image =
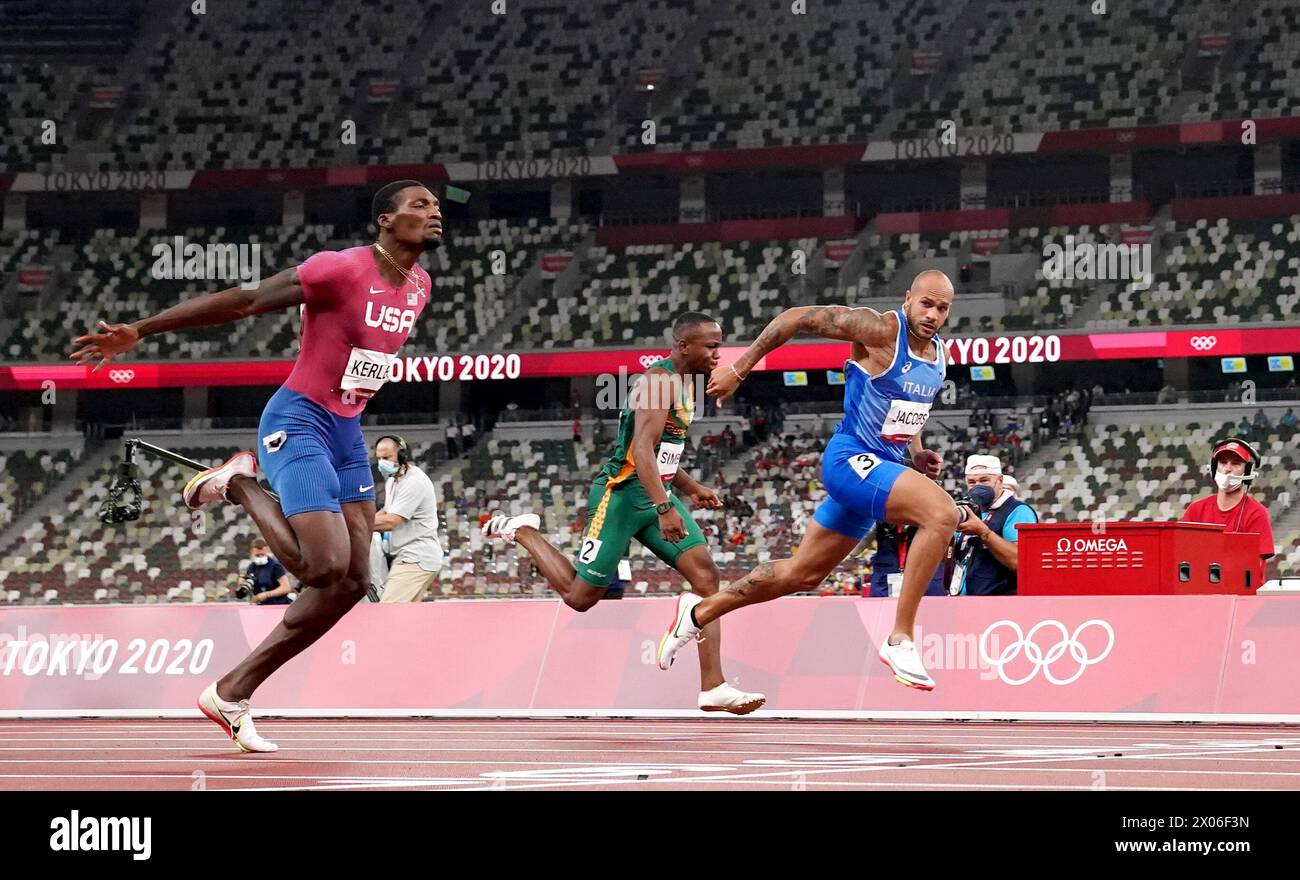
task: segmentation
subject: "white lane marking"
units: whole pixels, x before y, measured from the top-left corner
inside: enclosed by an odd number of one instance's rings
[[[785,777],[851,773],[856,772],[867,773],[904,770],[920,771],[943,770],[973,770],[996,767],[1011,771],[1026,769],[1022,765],[1056,762],[1099,761],[1094,755],[1074,757],[1063,757],[954,762],[925,765],[909,765],[905,768],[881,765],[855,766],[844,768],[804,769],[771,773],[743,774],[707,778],[714,781],[731,780],[742,782],[754,781],[773,776]],[[554,788],[556,784],[540,784],[509,786],[498,786],[498,788],[517,789]],[[693,777],[658,780],[678,784],[699,781]],[[1237,753],[1256,753],[1274,750],[1270,749],[1239,749]],[[1177,758],[1186,757],[1188,752],[1171,755],[1153,755],[1146,758],[1162,757]],[[638,785],[641,781],[628,781],[628,785]],[[1206,752],[1206,757],[1222,753]],[[464,790],[486,790],[483,788],[461,789]],[[1153,774],[1161,771],[1149,770]],[[1044,768],[1050,770],[1060,768]]]
[[[1260,735],[1260,727],[1232,728],[1211,725],[1171,728],[1156,724],[1140,725],[1093,724],[1072,726],[1025,722],[1014,725],[982,721],[911,724],[896,722],[844,721],[808,721],[791,724],[749,716],[685,721],[641,722],[633,720],[549,719],[505,720],[501,721],[413,719],[399,723],[380,721],[371,722],[341,719],[336,721],[295,719],[267,716],[263,719],[277,725],[330,732],[406,732],[413,728],[435,732],[447,731],[490,732],[513,728],[570,732],[575,728],[611,735],[717,733],[720,726],[761,726],[763,731],[733,731],[737,734],[756,736],[795,732],[811,735],[875,736],[909,736],[918,731],[951,736],[1004,736],[1014,738],[1079,733],[1093,737],[1104,736],[1168,734],[1180,739],[1203,739],[1216,732]],[[199,718],[188,720],[130,721],[110,719],[72,723],[60,721],[0,721],[0,730],[8,731],[29,729],[33,732],[50,730],[93,731],[108,727],[117,730],[187,729],[211,723]]]
[[[1133,736],[1093,736],[1066,737],[1023,735],[940,734],[930,733],[927,738],[937,741],[957,740],[964,744],[975,744],[986,741],[995,745],[1007,739],[1030,748],[1037,740],[1095,743],[1106,742],[1121,742],[1134,747],[1165,747],[1158,743],[1133,743]],[[385,742],[418,741],[482,741],[484,736],[448,737],[433,731],[423,735],[401,737],[369,735],[355,738],[343,738],[331,729],[302,731],[272,723],[263,726],[277,731],[281,737],[305,741],[320,739],[341,742],[370,742],[380,739]],[[915,744],[919,738],[915,735],[895,734],[853,734],[819,733],[804,730],[799,733],[800,741],[810,744],[822,744],[823,739],[844,740],[855,744],[860,740],[874,741],[883,746],[883,741],[900,740],[907,744]],[[0,742],[23,742],[38,739],[45,741],[75,740],[80,741],[120,741],[123,735],[134,732],[116,728],[111,736],[102,728],[94,728],[86,732],[104,735],[99,737],[84,736],[66,737],[51,736],[49,731],[35,731],[30,734],[8,736],[0,735]],[[790,738],[772,733],[719,732],[715,730],[707,733],[709,742],[746,744],[767,743],[779,745],[793,742]],[[627,738],[656,738],[668,741],[687,741],[700,738],[677,732],[660,734],[629,732],[602,732],[596,735],[582,737],[585,741],[618,743]],[[529,736],[492,736],[494,742],[548,742],[547,733]],[[1188,737],[1186,741],[1190,747],[1200,748],[1206,739]],[[1225,742],[1228,746],[1259,740],[1244,737],[1239,740]],[[161,736],[144,736],[138,738],[153,741],[161,741],[169,738]],[[194,727],[163,733],[179,733],[198,732]],[[1277,742],[1300,745],[1300,739]],[[471,734],[477,731],[462,730],[453,732]],[[303,734],[321,734],[317,738]],[[493,734],[490,729],[481,734]],[[415,733],[408,730],[401,733]]]

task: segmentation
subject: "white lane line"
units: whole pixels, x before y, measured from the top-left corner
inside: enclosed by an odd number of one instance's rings
[[[914,747],[921,744],[958,744],[971,747],[1017,747],[1024,748],[1072,745],[1083,748],[1127,747],[1134,748],[1157,739],[1176,740],[1169,747],[1197,748],[1210,737],[1149,737],[1090,736],[1070,737],[1036,736],[945,735],[932,732],[922,735],[849,735],[801,731],[793,735],[739,733],[714,731],[710,736],[687,736],[679,734],[634,733],[568,734],[563,739],[593,743],[628,744],[632,741],[687,744],[706,740],[717,744],[858,746],[885,747],[895,744]],[[431,731],[403,731],[414,736],[385,736],[370,734],[360,737],[343,736],[333,731],[309,731],[263,725],[268,735],[299,741],[322,739],[337,742],[434,742],[480,741],[542,743],[559,741],[552,735],[522,731],[516,736],[499,736],[500,732],[486,731],[477,736],[471,731],[456,731],[460,736],[441,735]],[[91,732],[99,736],[53,736],[48,732],[19,736],[0,736],[0,743],[55,742],[66,741],[93,742],[119,742],[124,738],[155,742],[197,740],[203,736],[161,736],[158,731],[145,731],[141,735],[121,730],[107,736],[103,729]],[[1230,741],[1248,744],[1268,737],[1257,735],[1253,737],[1232,737]],[[180,734],[198,733],[195,729],[174,732]],[[1300,745],[1299,740],[1283,743]]]
[[[305,760],[307,756],[319,753],[369,753],[374,750],[405,754],[414,751],[463,751],[476,754],[642,754],[761,755],[778,758],[782,755],[826,755],[828,749],[844,750],[858,745],[787,742],[720,742],[704,749],[682,749],[679,745],[653,741],[639,747],[619,741],[618,747],[587,743],[569,745],[559,742],[521,740],[526,746],[506,747],[495,744],[456,746],[427,744],[407,746],[385,744],[371,745],[299,746],[287,751],[279,759]],[[953,758],[1031,758],[1045,760],[1076,758],[1111,758],[1113,753],[1129,759],[1166,758],[1176,760],[1180,757],[1211,759],[1244,751],[1273,755],[1275,760],[1295,760],[1296,749],[1285,750],[1258,742],[1230,746],[1134,746],[1097,745],[1084,749],[1073,747],[1068,751],[1057,749],[987,749],[972,747],[951,752]],[[0,746],[0,752],[13,751],[54,754],[87,751],[118,753],[125,751],[204,751],[219,745],[215,737],[167,742],[188,742],[195,745],[149,745]],[[940,749],[953,750],[953,744],[941,744],[930,750],[919,750],[925,744],[879,744],[861,754],[939,758],[944,756]],[[284,745],[337,740],[299,740],[293,737],[277,737]],[[67,740],[81,744],[95,741]]]
[[[0,779],[112,779],[122,781],[142,779],[174,779],[192,783],[196,780],[192,774],[133,774],[129,776],[112,774],[0,774]],[[265,781],[273,779],[300,780],[336,780],[350,782],[363,781],[357,777],[328,777],[308,775],[299,776],[278,774],[259,775],[241,775],[205,773],[204,780],[248,780]],[[482,777],[448,778],[406,779],[413,784],[470,783],[483,783]],[[402,777],[390,777],[394,781],[402,780]],[[376,779],[388,779],[383,776]]]
[[[278,742],[300,744],[323,743],[413,749],[457,748],[455,744],[469,743],[481,748],[510,750],[521,743],[537,749],[584,750],[603,748],[614,750],[660,749],[707,745],[713,748],[858,748],[876,750],[929,747],[979,749],[990,755],[1011,757],[1036,755],[1016,755],[1003,753],[1037,751],[1066,752],[1066,748],[1052,744],[1018,744],[1014,746],[996,743],[939,741],[869,742],[835,740],[829,741],[786,738],[760,741],[713,738],[707,740],[670,740],[654,738],[638,740],[607,740],[587,737],[566,739],[456,737],[452,738],[375,738],[303,737],[269,730],[266,735]],[[17,738],[0,742],[24,745],[0,745],[0,751],[44,747],[54,751],[69,747],[67,742],[83,746],[122,744],[124,737],[71,737],[67,738]],[[130,737],[131,748],[170,748],[169,744],[192,743],[199,746],[219,739],[215,734],[190,737]],[[1070,746],[1067,751],[1079,753],[1110,749],[1137,749],[1142,747],[1132,743],[1095,743],[1085,746]],[[1169,746],[1199,751],[1203,745]],[[1241,743],[1245,745],[1273,745],[1269,743]]]
[[[386,789],[417,788],[429,791],[439,791],[438,786],[481,783],[480,778],[408,779],[394,777],[349,781],[327,781],[318,785],[289,786],[223,787],[210,790],[236,792],[339,791],[381,788]],[[1091,790],[1091,786],[971,783],[842,781],[834,780],[800,780],[801,784],[811,787],[835,787],[851,789],[874,788],[902,790],[945,789],[993,790]],[[1293,789],[1255,788],[1214,788],[1175,786],[1108,786],[1106,791],[1205,791],[1224,792],[1247,791],[1289,791]],[[790,789],[795,779],[754,780],[746,783],[703,779],[693,780],[691,784],[740,785],[759,785]],[[105,775],[43,775],[1,777],[45,780],[56,779],[82,780],[87,779],[104,779],[123,780],[124,777]],[[207,780],[315,779],[317,777],[253,777],[207,774]],[[188,783],[193,781],[190,775],[151,775],[130,778],[171,779]],[[602,784],[620,791],[626,783],[606,779]],[[672,784],[678,781],[669,779],[660,782]],[[484,789],[450,789],[454,791]],[[141,791],[167,789],[137,789]],[[485,790],[507,790],[490,788]]]
[[[594,759],[572,760],[526,761],[489,757],[475,759],[355,758],[330,759],[321,757],[286,761],[288,765],[307,764],[374,764],[425,765],[462,764],[488,766],[503,765],[537,765],[590,766],[595,764],[653,766],[653,762],[640,762],[629,760],[618,762],[601,762]],[[0,759],[0,765],[23,764],[152,764],[180,763],[191,765],[203,761],[247,760],[254,762],[268,763],[284,760],[266,757],[248,757],[232,752],[221,756],[197,755],[184,758],[46,758]],[[896,761],[961,760],[968,757],[959,754],[931,755],[900,754],[858,756],[863,759],[873,757],[885,762]],[[810,762],[795,766],[825,766],[820,761],[833,764],[820,754],[808,753],[802,759]],[[669,755],[702,754],[717,757],[717,753],[667,752],[660,753]],[[720,763],[741,764],[750,763],[752,759],[739,759]],[[749,754],[768,754],[739,752],[737,756]],[[796,756],[801,753],[785,753]]]
[[[1092,761],[1097,759],[1083,756],[1067,758],[1057,756],[1014,760],[996,760],[943,764],[912,764],[903,769],[891,764],[870,765],[854,764],[843,767],[826,767],[815,764],[793,766],[779,771],[759,773],[734,773],[726,776],[662,777],[647,780],[571,779],[522,784],[504,784],[500,779],[489,785],[483,785],[483,779],[471,780],[477,787],[457,790],[515,790],[549,788],[587,788],[599,785],[638,784],[642,782],[655,782],[678,785],[696,782],[750,784],[788,784],[787,780],[825,775],[902,769],[916,771],[959,770],[993,772],[1000,770],[1004,772],[1089,773],[1099,768],[1108,773],[1142,773],[1154,776],[1179,775],[1300,776],[1300,774],[1263,771],[1236,773],[1229,771],[1126,769],[1111,766],[1088,768],[1028,766],[1034,764]],[[133,779],[170,778],[192,780],[192,774],[5,774],[1,778],[59,778],[112,779],[125,782]],[[548,762],[420,761],[400,763],[448,763],[487,766],[498,764],[594,767],[591,762]],[[1150,759],[1161,758],[1182,760],[1193,757],[1217,758],[1221,756],[1214,751],[1198,756],[1185,754],[1142,756]],[[915,780],[900,780],[896,783],[872,783],[873,786],[907,788],[913,785],[928,785]],[[277,778],[322,779],[318,776],[289,777],[275,774],[246,777],[261,780]],[[410,779],[389,776],[398,787],[411,787]],[[1271,749],[1237,750],[1257,754]],[[654,768],[654,764],[638,763],[634,767]],[[357,763],[395,763],[391,762],[358,761]],[[228,774],[209,774],[210,779]],[[719,764],[719,771],[732,769]],[[1144,786],[1135,790],[1152,790]],[[1001,787],[1016,788],[1015,784]],[[849,787],[856,783],[842,783]],[[609,765],[612,770],[620,765]],[[970,787],[982,787],[972,783]]]
[[[1118,768],[1109,766],[1096,769],[1107,774],[1186,775],[1218,775],[1237,776],[1300,777],[1300,772],[1186,769]],[[1088,773],[1097,772],[1090,768],[1017,767],[1015,772],[1072,773]],[[911,769],[924,770],[930,769],[923,765],[914,765]],[[983,768],[969,767],[965,769],[977,771]],[[995,768],[986,772],[998,772]]]
[[[873,734],[853,735],[799,731],[797,743],[824,744],[872,742],[882,745],[894,741],[910,744],[928,740],[939,741],[957,740],[964,744],[990,743],[992,747],[1008,741],[1028,747],[1058,743],[1109,743],[1135,745],[1134,739],[1184,739],[1175,737],[1142,737],[1096,736],[1062,737],[1010,735],[934,734],[919,735]],[[685,736],[678,732],[660,734],[603,732],[596,734],[568,733],[565,738],[594,742],[620,743],[632,738],[687,742],[706,738],[711,742],[759,743],[784,744],[792,742],[790,737],[772,733],[713,732],[706,737]],[[315,739],[344,742],[371,742],[378,739],[387,742],[420,741],[481,741],[485,736],[445,736],[433,731],[414,736],[384,736],[342,737],[330,730],[298,730],[280,727],[273,723],[264,727],[278,732],[281,737],[307,741]],[[87,731],[101,736],[53,736],[47,731],[24,735],[0,736],[0,742],[59,741],[107,742],[120,740],[131,731],[117,731],[108,736],[103,729]],[[495,742],[550,742],[555,734],[500,736],[493,731],[482,731]],[[185,741],[199,737],[137,736],[138,739],[149,741]],[[1166,745],[1170,747],[1198,747],[1201,742],[1217,739],[1203,735],[1186,738],[1187,746]],[[1262,734],[1252,737],[1233,738],[1245,743],[1266,739],[1271,743],[1275,740]],[[1300,747],[1300,736],[1283,741]],[[195,733],[193,728],[166,733]],[[454,731],[470,735],[474,731]]]
[[[469,764],[478,765],[544,763],[588,765],[593,762],[579,761],[529,762],[482,759],[340,758],[316,758],[305,760],[281,758],[248,757],[232,752],[221,756],[198,755],[187,758],[40,758],[0,759],[0,765],[51,764],[158,764],[179,763],[191,766],[200,761],[246,760],[256,762],[286,761],[290,764],[398,764],[402,765],[449,764]],[[1262,759],[1250,757],[1227,757],[1214,754],[1172,757],[1162,756],[1153,757],[1125,754],[1120,759],[1112,756],[1096,757],[1097,761],[1175,761],[1179,763],[1204,762],[1237,762],[1259,764]],[[918,761],[933,760],[961,760],[976,761],[980,756],[957,754],[925,754],[891,753],[875,755],[880,758]],[[797,756],[806,755],[808,759],[826,760],[824,754],[819,752],[786,752],[785,755]],[[1269,764],[1300,763],[1300,759],[1269,759]],[[1126,772],[1160,773],[1173,771],[1150,768]],[[823,766],[811,760],[808,764],[795,763],[790,766]],[[912,764],[910,769],[924,769],[935,765]],[[735,755],[754,754],[766,755],[777,753],[736,752]],[[700,754],[675,751],[669,754]]]
[[[680,763],[668,765],[651,761],[545,760],[518,760],[493,758],[489,752],[489,757],[472,759],[464,758],[427,759],[405,758],[382,759],[378,758],[315,758],[286,761],[288,765],[305,764],[347,764],[476,765],[490,767],[497,765],[528,765],[636,767],[680,766]],[[182,763],[189,765],[204,761],[240,760],[282,766],[276,762],[285,759],[257,756],[245,756],[235,751],[221,756],[198,755],[182,758],[161,757],[155,758],[49,758],[0,759],[0,765],[15,764],[149,764]],[[883,762],[933,760],[962,760],[965,756],[958,754],[943,755],[925,754],[893,754],[861,755],[844,758],[839,762],[821,753],[809,753],[802,759],[810,763],[796,766],[822,766],[826,763],[849,763],[873,758]],[[731,764],[744,764],[756,759],[740,759],[739,756],[752,754],[765,755],[770,753],[737,752],[737,760],[722,760],[713,762],[719,766]],[[706,754],[718,757],[717,753],[691,753],[676,751],[665,751],[670,755],[693,754]],[[711,763],[696,761],[700,766]],[[527,754],[536,752],[523,750]]]
[[[1068,790],[1079,791],[1094,790],[1090,785],[1037,785],[987,784],[907,782],[876,782],[868,781],[854,782],[830,780],[799,780],[806,787],[822,786],[851,788],[877,788],[903,790],[936,789],[1007,790]],[[1210,788],[1178,786],[1164,787],[1130,786],[1108,786],[1105,791],[1218,791],[1222,792],[1245,791],[1291,791],[1294,789],[1232,788]],[[789,791],[795,780],[757,780],[750,785],[778,786]],[[699,784],[711,783],[709,779],[700,779]],[[717,785],[738,784],[712,782]]]
[[[633,735],[650,732],[668,735],[698,733],[716,734],[721,726],[763,727],[761,731],[733,731],[740,735],[770,735],[793,732],[816,735],[865,736],[909,736],[919,732],[957,736],[1058,736],[1062,734],[1082,734],[1089,737],[1108,738],[1141,734],[1147,737],[1164,734],[1181,738],[1194,738],[1221,733],[1251,736],[1269,732],[1296,733],[1296,726],[1262,725],[1249,727],[1179,726],[1157,725],[1124,727],[1102,724],[1079,727],[1065,727],[1025,722],[1016,726],[986,722],[932,722],[920,725],[908,725],[895,722],[847,722],[811,721],[795,724],[744,718],[672,722],[598,721],[581,719],[512,721],[440,721],[416,719],[396,725],[390,722],[308,721],[270,717],[264,719],[276,725],[331,732],[408,732],[413,728],[430,731],[497,732],[508,729],[571,731],[575,728],[604,734]],[[188,729],[208,723],[197,718],[192,721],[127,722],[109,719],[73,724],[65,722],[0,722],[0,732],[79,731],[101,731],[106,727],[122,731]]]
[[[806,776],[849,773],[856,772],[873,773],[904,770],[975,770],[996,767],[1013,772],[1032,764],[1056,763],[1093,762],[1099,760],[1094,756],[1011,759],[923,765],[908,765],[904,768],[893,765],[863,765],[838,768],[805,767],[797,766],[789,770],[761,773],[734,774],[730,777],[722,776],[699,777],[715,781],[729,779],[743,782],[776,776],[802,775]],[[491,788],[522,789],[552,788],[556,786],[552,782],[521,785],[493,786]],[[678,777],[659,781],[670,781],[676,783],[697,781],[693,777],[682,778]],[[1174,755],[1146,756],[1177,758],[1190,757],[1187,752]],[[1258,752],[1267,751],[1259,749],[1232,750],[1236,753]],[[628,784],[637,784],[645,780],[627,780]],[[593,783],[575,783],[586,787]],[[1154,774],[1161,772],[1153,769],[1147,772]],[[1207,757],[1219,752],[1206,752]],[[488,790],[482,787],[468,790]]]

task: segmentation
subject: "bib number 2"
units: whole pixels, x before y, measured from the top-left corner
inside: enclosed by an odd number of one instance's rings
[[[585,564],[589,564],[593,562],[598,555],[602,542],[600,539],[589,537],[584,537],[582,543],[579,554],[579,561]]]
[[[860,478],[865,479],[871,470],[880,463],[880,459],[872,453],[862,453],[849,458],[849,463]]]

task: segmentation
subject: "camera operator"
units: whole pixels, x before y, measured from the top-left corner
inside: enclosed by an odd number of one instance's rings
[[[970,595],[1014,595],[1017,591],[1018,554],[1016,525],[1023,523],[1035,523],[1039,521],[1032,507],[1020,500],[1004,485],[1001,464],[997,457],[989,455],[970,455],[965,468],[968,495],[958,503],[971,509],[978,516],[969,518],[956,530],[961,534],[955,554],[959,563],[954,583],[955,594]]]
[[[873,597],[888,597],[896,594],[901,588],[902,572],[906,563],[907,552],[917,528],[909,526],[897,526],[881,521],[875,527],[876,549],[872,558],[869,595]],[[945,578],[948,567],[941,561],[927,587],[925,596],[948,595]]]
[[[289,605],[292,600],[288,597],[292,590],[286,570],[278,560],[271,556],[268,543],[260,537],[254,539],[250,545],[250,558],[235,590],[235,596],[239,599],[248,599],[254,604],[277,605]]]
[[[390,546],[394,561],[387,575],[380,601],[384,603],[418,602],[434,582],[443,563],[443,551],[437,537],[437,505],[436,490],[428,476],[414,463],[406,441],[397,435],[382,435],[375,445],[377,468],[386,481],[384,508],[376,513],[373,530],[378,533],[390,533]]]

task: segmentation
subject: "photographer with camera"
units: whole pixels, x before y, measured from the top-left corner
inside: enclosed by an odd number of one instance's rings
[[[274,605],[289,605],[292,600],[288,597],[292,590],[286,570],[270,553],[269,544],[259,536],[250,543],[250,557],[234,591],[236,599],[249,599],[253,604]]]
[[[881,520],[874,529],[876,548],[872,558],[869,595],[873,597],[887,597],[898,594],[901,589],[902,575],[911,541],[916,532],[915,526],[896,526]],[[948,569],[945,561],[941,561],[928,584],[924,596],[949,595],[945,585],[945,575]],[[870,540],[870,535],[864,541]]]
[[[959,527],[955,554],[958,564],[953,581],[953,594],[958,595],[1014,595],[1017,591],[1018,550],[1016,526],[1022,523],[1037,523],[1038,518],[1033,508],[1016,497],[1004,483],[999,458],[989,455],[970,455],[965,470],[968,494],[957,502],[977,515],[967,518]]]

